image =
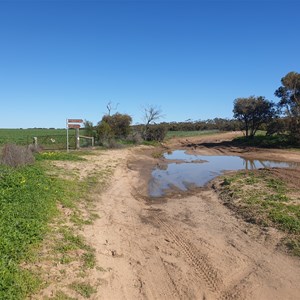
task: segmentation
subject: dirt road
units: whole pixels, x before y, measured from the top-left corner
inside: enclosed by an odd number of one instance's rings
[[[118,150],[106,154],[122,158],[107,191],[99,197],[98,208],[101,218],[92,226],[86,227],[84,235],[96,250],[98,264],[103,268],[103,272],[95,271],[93,275],[95,280],[101,283],[93,299],[300,299],[300,261],[276,250],[275,247],[279,234],[274,230],[261,231],[255,226],[238,219],[232,212],[222,205],[215,192],[209,188],[202,189],[193,195],[184,195],[167,198],[162,201],[149,200],[146,196],[147,165],[153,164],[153,159],[140,149]],[[278,151],[275,155],[280,156],[283,152]]]
[[[254,225],[245,222],[223,205],[215,192],[209,187],[200,189],[193,193],[178,194],[158,200],[152,200],[147,197],[147,179],[156,160],[150,155],[147,147],[107,151],[98,159],[98,164],[106,164],[112,157],[118,164],[109,186],[105,192],[95,196],[99,217],[94,224],[85,227],[83,233],[88,243],[96,249],[97,268],[90,271],[85,280],[98,287],[96,292],[90,299],[248,299],[300,299],[300,260],[280,252],[276,247],[280,234],[274,229],[261,230]],[[199,148],[206,153],[234,153],[235,149],[209,148]],[[184,147],[184,143],[190,141],[178,140],[166,145],[172,148]],[[202,142],[231,138],[231,134],[209,138],[202,138]],[[275,151],[272,155],[287,157],[286,152]],[[300,161],[300,154],[291,154],[292,158]],[[266,150],[257,155],[267,156]]]

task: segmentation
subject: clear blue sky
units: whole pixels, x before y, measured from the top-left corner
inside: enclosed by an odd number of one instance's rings
[[[279,0],[201,1],[162,1],[156,0],[124,1],[71,1],[46,0],[26,1],[0,1],[0,128],[64,127],[66,118],[83,118],[97,123],[105,112],[107,102],[119,103],[118,112],[132,115],[134,123],[142,122],[143,107],[148,104],[159,106],[166,117],[161,121],[179,121],[204,119],[217,117],[232,118],[233,99],[252,95],[264,96],[270,100],[278,101],[274,96],[274,92],[280,85],[280,79],[290,71],[300,72],[300,25],[299,21],[300,1]]]

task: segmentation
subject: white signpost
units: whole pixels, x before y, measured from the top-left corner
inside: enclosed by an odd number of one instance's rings
[[[79,130],[81,126],[80,124],[84,122],[83,121],[82,119],[68,119],[67,117],[66,121],[67,137],[67,152],[69,152],[69,129],[74,129],[76,130],[75,137],[75,149],[79,149],[80,148],[79,137]]]

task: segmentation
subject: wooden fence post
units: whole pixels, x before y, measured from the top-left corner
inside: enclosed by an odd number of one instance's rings
[[[36,149],[38,148],[38,138],[37,137],[33,137],[33,142],[35,150]]]

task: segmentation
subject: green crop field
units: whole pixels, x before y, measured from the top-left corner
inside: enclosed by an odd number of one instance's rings
[[[183,137],[192,137],[196,136],[209,135],[214,134],[220,132],[219,130],[201,130],[197,131],[168,131],[167,134],[166,139],[171,138],[178,137],[176,138]]]
[[[63,129],[0,129],[0,145],[2,145],[6,143],[15,143],[21,145],[26,145],[32,143],[33,137],[45,136],[52,135],[65,135],[67,130]]]
[[[28,145],[33,143],[33,138],[36,137],[38,138],[38,143],[45,146],[47,148],[54,149],[58,149],[65,148],[66,142],[66,129],[0,129],[0,146],[10,143],[21,145]],[[75,130],[69,129],[70,145],[73,143],[75,136]]]

